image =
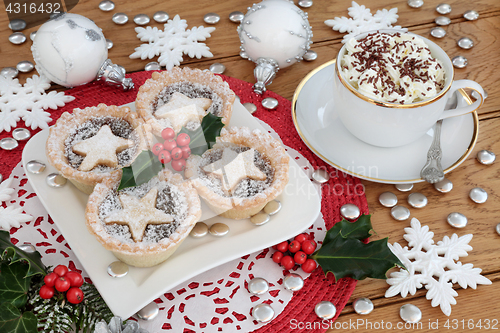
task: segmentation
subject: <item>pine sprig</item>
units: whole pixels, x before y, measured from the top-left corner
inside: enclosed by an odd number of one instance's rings
[[[108,323],[114,315],[113,314],[94,285],[92,284],[85,283],[81,288],[85,295],[84,302],[81,303],[81,313],[79,316],[81,325],[76,324],[84,333],[88,332],[92,332],[95,326],[99,321],[103,320]]]
[[[48,333],[71,332],[73,329],[72,324],[73,320],[71,315],[73,311],[72,306],[62,300],[62,302],[55,298],[47,299],[43,299],[36,293],[29,303],[34,307],[33,310],[38,320],[38,328],[43,330],[43,332]]]

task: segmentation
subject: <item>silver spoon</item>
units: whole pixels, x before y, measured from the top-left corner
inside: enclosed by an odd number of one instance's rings
[[[442,123],[442,119],[438,120],[435,127],[433,140],[428,152],[427,153],[427,161],[420,174],[421,178],[428,182],[432,184],[436,183],[444,179],[444,173],[441,165],[442,151],[440,144],[440,139]]]

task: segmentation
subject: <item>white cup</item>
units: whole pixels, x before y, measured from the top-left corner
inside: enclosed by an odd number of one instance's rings
[[[473,112],[480,107],[483,102],[484,91],[478,83],[470,80],[463,80],[453,81],[454,73],[453,65],[446,52],[433,42],[421,36],[417,36],[423,39],[431,51],[432,56],[442,62],[445,72],[445,86],[436,96],[423,101],[407,104],[400,104],[377,101],[363,95],[347,82],[341,73],[341,60],[346,51],[346,44],[341,48],[336,60],[335,74],[333,94],[340,118],[347,129],[355,136],[361,140],[372,145],[383,147],[394,147],[406,145],[418,139],[426,133],[438,120],[461,115]],[[456,90],[462,88],[469,88],[477,91],[481,96],[473,104],[455,109],[445,110],[446,103]],[[405,32],[394,30],[379,30],[379,32],[388,33]],[[361,39],[374,31],[361,34],[354,38]]]

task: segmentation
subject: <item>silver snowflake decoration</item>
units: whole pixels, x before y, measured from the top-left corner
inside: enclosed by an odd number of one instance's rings
[[[171,70],[174,66],[178,66],[183,60],[183,53],[192,58],[213,57],[208,46],[204,43],[198,43],[204,41],[212,35],[210,33],[216,29],[212,27],[206,28],[202,26],[190,28],[186,30],[187,26],[186,20],[180,19],[178,14],[174,18],[165,23],[163,31],[155,27],[136,27],[137,36],[141,41],[148,42],[136,48],[134,53],[130,55],[130,58],[152,59],[154,57],[160,55],[158,61],[161,66],[166,66],[166,70]]]
[[[407,270],[402,269],[398,272],[391,273],[387,283],[392,286],[386,291],[385,297],[390,297],[400,294],[403,298],[409,294],[414,295],[418,289],[424,285],[427,290],[426,298],[431,301],[433,308],[439,305],[444,314],[448,316],[451,314],[451,305],[456,303],[455,297],[459,295],[453,288],[453,284],[457,283],[465,290],[468,286],[476,290],[477,284],[492,284],[490,280],[480,274],[482,270],[478,268],[473,268],[473,264],[463,264],[457,259],[467,256],[472,249],[469,243],[474,235],[470,234],[459,237],[455,234],[450,237],[446,236],[435,245],[433,239],[434,233],[429,231],[429,226],[422,226],[417,219],[413,218],[411,222],[411,228],[406,228],[404,237],[411,249],[404,247],[397,243],[387,245],[405,266]]]
[[[144,329],[140,328],[138,323],[134,321],[130,320],[125,322],[119,317],[113,317],[108,324],[104,321],[99,322],[95,325],[95,329],[93,333],[148,333],[148,331]]]
[[[387,29],[398,29],[406,32],[408,30],[399,26],[392,26],[392,24],[396,22],[399,16],[397,14],[399,8],[377,10],[376,14],[372,16],[370,9],[365,7],[364,5],[359,5],[354,1],[352,1],[352,7],[348,8],[348,13],[352,18],[342,17],[336,17],[333,19],[326,20],[324,23],[328,26],[332,27],[332,29],[343,33],[349,33],[344,36],[342,43],[344,43],[351,38],[361,33],[374,30]]]
[[[32,129],[41,128],[43,129],[48,128],[48,123],[52,120],[49,113],[45,111],[49,108],[56,109],[75,99],[74,97],[66,95],[62,92],[53,91],[45,93],[46,89],[50,88],[50,80],[42,76],[33,75],[31,78],[27,78],[26,83],[22,86],[17,78],[14,79],[9,77],[0,76],[0,132],[5,131],[9,131],[17,126],[17,122],[22,118],[26,125]]]

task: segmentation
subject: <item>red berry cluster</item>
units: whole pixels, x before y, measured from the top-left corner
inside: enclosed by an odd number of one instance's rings
[[[273,261],[279,264],[288,270],[292,269],[295,264],[301,265],[302,270],[307,273],[311,273],[317,266],[316,262],[312,259],[307,259],[308,255],[312,254],[316,251],[317,244],[314,240],[310,240],[308,234],[300,234],[295,237],[293,241],[284,241],[272,247],[277,250],[272,257]]]
[[[176,171],[184,171],[186,164],[186,159],[190,156],[191,152],[189,147],[190,139],[189,135],[185,133],[178,134],[177,136],[172,128],[165,128],[161,133],[162,138],[166,141],[162,143],[156,143],[152,149],[153,154],[157,155],[160,162],[166,164],[171,163],[172,168]]]
[[[39,294],[42,299],[49,299],[53,297],[56,290],[62,293],[66,292],[66,299],[73,304],[77,304],[83,301],[84,295],[80,288],[83,284],[83,278],[77,271],[69,271],[66,265],[57,265],[52,272],[48,274],[44,277],[44,285],[40,289]]]

